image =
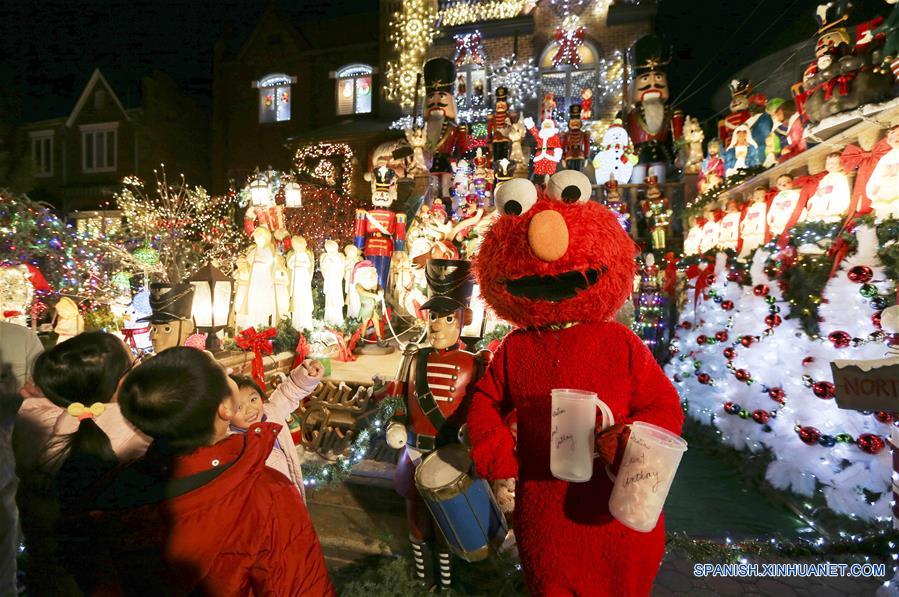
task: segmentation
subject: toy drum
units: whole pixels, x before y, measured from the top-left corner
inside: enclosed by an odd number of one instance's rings
[[[415,471],[415,482],[449,547],[459,557],[470,562],[487,558],[491,543],[496,549],[500,546],[507,533],[506,523],[487,482],[473,477],[471,459],[466,449],[457,443],[439,448],[426,457]]]

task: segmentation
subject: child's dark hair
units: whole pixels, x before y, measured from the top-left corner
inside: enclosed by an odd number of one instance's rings
[[[172,453],[183,454],[209,444],[214,434],[214,422],[219,405],[228,397],[231,391],[224,370],[205,352],[186,347],[175,347],[164,351],[143,363],[128,375],[119,393],[119,401],[123,414],[128,420],[162,447]]]
[[[267,394],[252,377],[243,375],[231,374],[230,377],[237,385],[239,389],[249,388],[256,391],[264,402],[267,398]]]
[[[33,379],[45,397],[59,407],[68,408],[72,403],[79,402],[88,407],[94,403],[107,403],[112,399],[121,378],[131,368],[132,358],[122,341],[110,334],[101,332],[87,332],[76,336],[39,355],[33,366]],[[75,500],[95,481],[118,463],[108,437],[93,419],[87,418],[80,422],[76,432],[60,440],[64,444],[56,457],[62,461],[56,476],[56,485],[62,501]],[[49,471],[54,468],[55,461],[42,463]]]

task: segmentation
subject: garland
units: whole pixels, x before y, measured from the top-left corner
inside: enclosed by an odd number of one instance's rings
[[[899,220],[890,218],[875,226],[873,220],[873,216],[865,216],[858,219],[859,223],[874,226],[877,234],[879,247],[877,254],[883,266],[885,276],[891,280],[899,280],[899,242],[895,242],[899,239]]]

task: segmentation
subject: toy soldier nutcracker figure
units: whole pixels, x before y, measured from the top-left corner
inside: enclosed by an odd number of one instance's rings
[[[722,146],[726,148],[729,146],[732,135],[737,127],[747,122],[751,118],[749,95],[752,89],[752,83],[746,78],[730,80],[729,87],[732,98],[729,108],[730,112],[725,118],[719,121],[718,128],[718,137]]]
[[[581,112],[581,104],[572,104],[569,109],[568,131],[563,134],[562,144],[563,148],[563,164],[565,169],[581,171],[583,170],[584,163],[588,156],[590,151],[590,134],[582,129]]]
[[[388,209],[396,198],[395,171],[382,165],[373,172],[373,187],[372,203],[376,209],[369,210],[357,209],[356,214],[354,243],[357,248],[362,249],[365,258],[373,263],[378,272],[379,286],[386,289],[392,255],[396,251],[404,251],[406,218],[405,214],[398,214]]]
[[[669,97],[667,75],[663,68],[670,62],[670,47],[655,35],[648,35],[636,41],[629,51],[628,58],[632,77],[631,96],[632,108],[621,118],[638,155],[638,162],[634,169],[630,182],[640,184],[650,171],[660,182],[664,183],[667,168],[674,158],[673,141],[682,137],[684,115],[678,110],[672,110],[667,104]]]
[[[487,125],[487,141],[491,148],[491,160],[494,162],[503,158],[509,158],[511,146],[511,141],[507,135],[509,127],[512,125],[508,112],[508,91],[506,86],[498,86],[495,91],[495,106],[493,114],[488,116]]]
[[[658,180],[653,174],[645,178],[646,192],[646,197],[640,205],[646,218],[651,235],[652,246],[654,250],[664,249],[666,245],[666,234],[672,213],[667,198],[663,196]]]
[[[461,156],[467,148],[467,128],[456,124],[457,108],[453,90],[455,79],[455,67],[452,61],[444,58],[433,58],[426,62],[423,69],[426,90],[425,109],[424,115],[427,141],[426,148],[432,153],[433,157],[430,173],[439,179],[440,197],[449,197],[450,187],[453,176],[452,161]]]
[[[623,229],[627,232],[630,232],[630,215],[627,203],[622,201],[618,182],[613,177],[604,183],[605,194],[604,205],[614,213]]]
[[[461,260],[431,259],[426,266],[429,300],[420,307],[427,312],[427,333],[430,347],[408,344],[396,380],[391,384],[389,395],[404,400],[387,429],[387,442],[392,447],[403,450],[395,474],[395,488],[405,499],[416,570],[419,579],[430,589],[436,583],[435,570],[439,569],[439,586],[445,590],[451,583],[449,550],[443,545],[434,545],[435,533],[431,515],[414,482],[415,469],[428,454],[441,446],[459,442],[459,431],[465,419],[475,383],[479,380],[489,361],[490,354],[487,350],[476,354],[460,349],[461,330],[471,321],[472,312],[469,308],[473,287],[470,262]]]

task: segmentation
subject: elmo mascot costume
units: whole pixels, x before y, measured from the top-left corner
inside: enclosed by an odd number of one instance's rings
[[[609,514],[608,503],[613,485],[603,468],[609,464],[614,471],[627,440],[627,424],[639,419],[680,434],[683,418],[678,395],[638,336],[612,319],[631,292],[635,271],[635,246],[609,209],[589,200],[592,188],[585,174],[567,170],[550,177],[545,195],[524,179],[513,179],[501,185],[495,200],[501,216],[486,235],[474,264],[483,297],[499,316],[519,326],[502,342],[485,374],[476,387],[467,422],[477,474],[489,480],[517,479],[514,520],[520,556],[531,595],[648,595],[664,553],[665,534],[662,519],[650,533],[637,532],[619,523]],[[610,407],[618,424],[595,436],[599,453],[590,482],[570,483],[554,478],[550,471],[551,389],[570,388],[592,391]],[[517,441],[503,421],[513,409],[517,415]]]

